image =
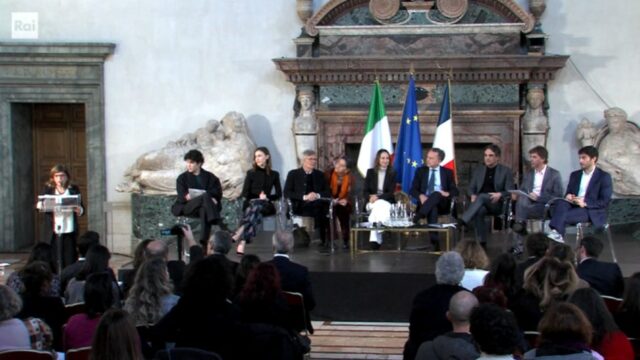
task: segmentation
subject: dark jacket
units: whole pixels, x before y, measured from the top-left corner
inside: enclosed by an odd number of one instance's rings
[[[176,201],[172,208],[172,213],[176,216],[180,216],[184,207],[187,202],[186,197],[190,188],[205,190],[210,197],[216,199],[218,211],[222,209],[222,189],[220,181],[214,174],[203,169],[201,169],[199,174],[200,184],[198,184],[197,177],[190,172],[186,171],[179,175],[176,181],[177,196]]]
[[[612,193],[612,179],[610,174],[596,167],[586,190],[584,200],[586,204],[586,209],[590,220],[594,227],[601,227],[606,223],[607,215],[607,209],[611,199]],[[571,173],[565,196],[568,194],[578,194],[583,171],[578,170]]]
[[[440,184],[442,190],[450,193],[449,197],[442,199],[438,205],[438,209],[449,209],[451,198],[458,195],[458,189],[455,182],[453,171],[447,168],[439,166]],[[425,166],[424,166],[417,169],[413,180],[410,194],[414,199],[419,199],[420,194],[425,194],[427,190],[430,168]]]
[[[301,167],[290,171],[287,176],[285,183],[284,194],[285,197],[291,200],[294,214],[300,214],[305,203],[303,197],[307,194],[306,189],[306,173]],[[331,196],[329,188],[324,176],[324,173],[316,169],[312,170],[313,188],[313,192],[319,193],[321,197],[329,198]]]
[[[615,263],[603,262],[593,258],[587,258],[578,264],[577,269],[577,273],[580,278],[588,282],[591,287],[597,290],[600,294],[620,298],[623,296],[624,288],[624,279],[619,266]]]
[[[389,167],[386,172],[382,189],[383,193],[377,197],[381,198],[379,199],[385,200],[391,203],[395,203],[395,199],[394,195],[396,187],[396,173],[393,169]],[[370,195],[376,195],[378,190],[378,174],[376,168],[372,168],[367,170],[363,190],[363,194],[367,203]]]
[[[548,166],[547,166],[542,183],[540,195],[536,202],[545,204],[551,199],[563,196],[562,189],[562,181],[560,173],[556,170]],[[529,194],[533,189],[535,177],[535,170],[531,169],[525,173],[520,189]]]
[[[458,333],[450,332],[443,335],[437,336],[434,340],[423,343],[419,348],[415,358],[417,360],[448,360],[452,359],[461,360],[476,360],[480,355],[470,333]]]
[[[267,175],[266,170],[259,168],[249,170],[246,175],[241,196],[244,198],[243,208],[245,209],[249,206],[250,200],[258,198],[261,192],[265,193],[270,201],[279,200],[282,196],[282,191],[280,181],[280,176],[278,172],[273,170]]]
[[[512,169],[501,164],[497,164],[496,167],[494,179],[495,192],[500,192],[503,198],[510,196],[508,190],[513,190],[514,188]],[[479,194],[483,186],[487,167],[484,165],[480,165],[475,168],[469,187],[469,195],[475,195]]]

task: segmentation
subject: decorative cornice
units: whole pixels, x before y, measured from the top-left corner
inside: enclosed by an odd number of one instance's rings
[[[420,57],[397,57],[392,59],[379,57],[355,57],[345,58],[331,57],[309,58],[287,58],[273,59],[278,69],[287,75],[287,80],[297,85],[306,84],[314,85],[325,84],[347,84],[370,83],[377,79],[386,83],[406,83],[409,77],[409,69],[413,66],[416,81],[427,82],[446,82],[449,78],[449,71],[451,71],[451,80],[457,82],[510,83],[547,82],[552,80],[555,72],[563,67],[569,56],[559,55],[529,56],[525,55],[491,55],[489,56],[424,58]]]
[[[306,32],[312,36],[317,36],[319,33],[317,25],[332,25],[335,19],[353,8],[368,4],[369,0],[330,0],[315,13],[312,17],[307,20],[305,27]],[[533,15],[527,12],[522,8],[513,0],[473,0],[476,2],[493,9],[513,23],[521,23],[521,32],[526,33],[533,31],[535,23],[535,19]]]
[[[112,43],[59,43],[37,42],[0,42],[0,60],[15,59],[23,59],[28,62],[47,61],[54,61],[57,59],[63,59],[66,63],[71,58],[88,61],[95,60],[102,62],[107,57],[113,53],[116,45]]]
[[[440,25],[387,25],[383,26],[375,25],[349,26],[315,26],[321,35],[357,36],[368,35],[428,35],[451,34],[474,34],[478,33],[487,34],[519,34],[523,25],[522,23],[514,23],[512,24],[462,24]]]

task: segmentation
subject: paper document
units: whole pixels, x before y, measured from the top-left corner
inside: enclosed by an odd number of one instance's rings
[[[432,224],[428,224],[427,226],[431,228],[456,228],[456,224],[454,223],[434,223]]]
[[[508,192],[512,194],[516,194],[518,196],[523,196],[528,198],[533,201],[534,201],[538,200],[532,196],[528,193],[525,192],[521,190],[508,190]]]
[[[199,189],[189,188],[188,191],[191,199],[193,199],[206,193],[206,191],[201,189]]]

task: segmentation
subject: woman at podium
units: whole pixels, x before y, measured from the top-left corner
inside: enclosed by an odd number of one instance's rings
[[[41,234],[42,234],[41,241],[51,244],[54,250],[54,255],[57,261],[61,261],[61,269],[75,262],[77,258],[76,247],[76,242],[78,230],[78,221],[77,217],[83,215],[84,211],[78,186],[71,184],[69,172],[65,166],[59,164],[52,167],[50,171],[50,177],[40,195],[39,200],[36,206],[40,211],[44,211],[44,217]],[[49,202],[41,196],[54,196],[58,198]],[[62,249],[57,248],[59,243]],[[62,258],[59,260],[60,253]],[[76,200],[73,196],[77,196]]]

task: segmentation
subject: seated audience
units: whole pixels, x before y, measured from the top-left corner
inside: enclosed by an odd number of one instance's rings
[[[289,329],[293,329],[293,323],[289,308],[280,286],[280,278],[277,268],[271,263],[260,263],[251,271],[247,280],[238,298],[238,303],[242,312],[242,318],[245,322],[252,323],[265,323],[283,327]]]
[[[447,360],[451,359],[466,360],[472,360],[477,359],[480,354],[476,349],[476,345],[470,333],[470,325],[469,320],[473,309],[478,306],[478,301],[474,295],[467,291],[460,291],[451,298],[449,304],[449,309],[446,314],[447,319],[451,322],[453,329],[452,331],[437,337],[432,341],[425,342],[420,345],[415,358],[417,360]]]
[[[452,296],[465,289],[459,285],[464,275],[464,263],[462,257],[456,252],[444,252],[437,261],[435,270],[436,284],[429,288],[418,293],[414,298],[410,316],[409,337],[404,348],[404,360],[410,360],[414,359],[418,348],[423,342],[432,340],[438,336],[453,330],[452,325],[445,316]]]
[[[525,276],[523,289],[517,294],[513,302],[510,303],[510,307],[515,315],[521,330],[526,331],[535,331],[544,312],[548,307],[559,301],[564,301],[568,298],[570,294],[578,288],[578,278],[571,264],[567,262],[563,262],[555,258],[546,256],[542,259],[525,271]]]
[[[512,313],[498,306],[491,304],[482,304],[475,308],[471,314],[470,321],[470,331],[474,340],[477,344],[481,354],[477,359],[482,360],[514,359],[513,354],[518,348],[521,338],[515,319]]]
[[[133,323],[137,326],[152,325],[158,322],[178,301],[179,297],[173,294],[172,289],[164,259],[156,257],[146,260],[138,270],[134,283],[125,302],[124,308],[131,316]]]
[[[620,331],[599,293],[592,288],[583,288],[575,291],[569,298],[569,302],[579,307],[590,321],[592,326],[593,334],[591,344],[591,348],[598,352],[607,360],[625,360],[634,358],[634,352],[631,344],[624,333]]]
[[[53,276],[50,269],[50,265],[41,261],[34,261],[22,270],[22,278],[24,285],[24,292],[21,294],[23,306],[17,317],[23,320],[32,317],[41,319],[51,328],[53,335],[53,346],[55,350],[62,350],[62,329],[65,319],[65,309],[61,298],[56,296],[49,296],[51,283]]]
[[[636,272],[628,279],[622,303],[619,309],[615,314],[615,320],[622,331],[629,337],[639,339],[640,337],[640,272]]]
[[[235,299],[240,292],[244,287],[244,285],[251,272],[257,265],[261,263],[260,258],[256,255],[250,254],[246,254],[241,258],[235,277],[233,298]]]
[[[179,295],[180,293],[180,288],[186,267],[185,261],[179,260],[169,260],[169,250],[166,242],[162,240],[153,240],[144,248],[144,260],[152,258],[158,257],[164,260],[165,267],[168,272],[169,278],[173,285],[173,290],[174,294]],[[181,227],[181,232],[190,231],[190,226],[186,224]],[[194,240],[192,245],[196,245],[197,249],[201,247],[196,244]]]
[[[91,346],[92,350],[89,357],[90,360],[142,360],[143,357],[140,351],[140,343],[136,329],[126,311],[116,309],[110,309],[101,318],[96,329],[94,338]]]
[[[135,275],[137,271],[145,259],[145,252],[147,245],[153,241],[153,239],[144,239],[138,243],[134,251],[132,265],[133,269],[127,269],[123,276],[122,273],[122,268],[119,273],[119,276],[122,276],[122,291],[125,296],[127,296],[129,290],[133,284],[135,279]]]
[[[48,264],[52,275],[51,285],[48,291],[49,291],[48,296],[60,296],[61,290],[60,278],[57,274],[57,265],[55,261],[55,256],[53,253],[53,247],[47,243],[39,242],[32,249],[29,257],[23,269],[27,266],[35,261],[41,261]],[[7,279],[6,285],[13,289],[16,293],[21,294],[24,290],[24,284],[22,280],[22,268],[21,270],[11,273]]]
[[[503,291],[504,295],[510,300],[514,297],[517,291],[515,276],[516,262],[515,257],[511,254],[507,253],[503,253],[492,261],[489,273],[485,277],[484,282],[484,286],[495,287]]]
[[[508,308],[508,300],[502,291],[498,288],[483,285],[478,287],[474,288],[473,293],[477,298],[479,303],[483,304],[487,303],[494,304],[506,309]]]
[[[20,311],[22,307],[22,302],[19,296],[10,288],[4,285],[0,285],[0,351],[18,349],[52,350],[53,340],[53,335],[49,326],[42,320],[35,318],[29,318],[22,320],[15,317]]]
[[[213,233],[209,240],[208,245],[208,252],[209,256],[215,257],[219,257],[228,269],[230,274],[235,275],[239,264],[235,261],[229,260],[227,256],[231,248],[232,244],[232,237],[230,233],[226,231],[220,230]]]
[[[112,271],[109,267],[109,260],[111,256],[108,249],[101,245],[95,245],[88,250],[86,260],[77,276],[72,279],[65,290],[64,295],[67,304],[72,304],[84,302],[84,292],[85,280],[90,274],[106,272],[110,274],[112,278],[112,287],[114,306],[120,307],[121,297],[120,288],[119,288]]]
[[[85,282],[84,291],[84,312],[71,316],[64,327],[63,336],[63,346],[65,351],[70,349],[91,346],[93,335],[103,313],[113,306],[112,280],[111,276],[106,272],[90,274]]]
[[[78,240],[76,244],[79,255],[77,261],[65,267],[62,271],[60,277],[61,285],[61,289],[65,289],[68,283],[72,278],[76,276],[81,269],[85,261],[87,251],[91,246],[100,244],[100,237],[98,233],[90,230],[81,235]]]
[[[464,261],[465,271],[463,278],[461,282],[461,286],[470,291],[479,286],[483,285],[485,277],[488,274],[489,260],[483,247],[476,241],[468,239],[462,241],[456,246],[455,251],[459,253]]]
[[[590,286],[597,290],[601,294],[621,298],[623,294],[624,286],[624,280],[619,266],[615,263],[611,263],[597,260],[603,249],[603,245],[601,240],[592,236],[586,236],[580,240],[579,246],[577,252],[577,258],[578,262],[577,271],[579,277],[588,282]]]
[[[239,308],[228,300],[232,290],[232,278],[226,265],[220,257],[208,257],[197,261],[188,268],[184,281],[183,294],[178,302],[151,330],[151,335],[156,349],[165,348],[166,343],[175,343],[175,347],[193,347],[218,353],[224,360],[238,359],[237,354],[245,333],[240,325],[241,316]]]
[[[549,241],[545,234],[541,233],[534,233],[527,236],[525,240],[525,248],[528,258],[522,262],[516,265],[515,274],[516,288],[522,288],[524,281],[524,271],[544,256],[547,250]]]
[[[590,346],[592,335],[592,327],[588,319],[580,309],[572,304],[564,302],[560,302],[550,307],[540,321],[538,328],[540,335],[539,344],[537,348],[531,350],[524,354],[524,360],[541,359],[591,360],[600,359],[604,359],[598,353],[591,351]]]

